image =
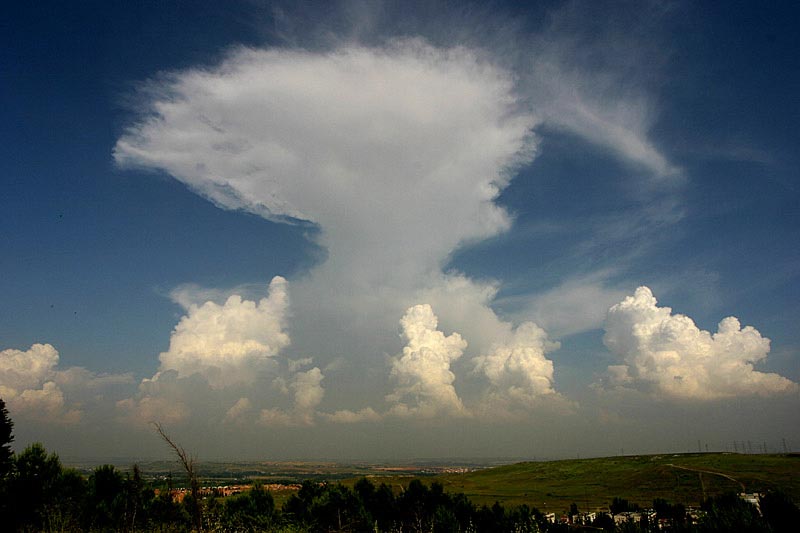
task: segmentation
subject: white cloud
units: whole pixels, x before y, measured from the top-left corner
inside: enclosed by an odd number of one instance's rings
[[[618,97],[605,101],[600,98],[590,85],[598,79],[570,79],[570,74],[555,69],[551,78],[538,78],[536,81],[552,83],[549,89],[558,95],[546,109],[548,123],[565,128],[592,142],[610,149],[623,159],[638,164],[658,178],[675,178],[681,176],[681,170],[670,163],[648,138],[647,134],[653,119],[646,114],[647,105]],[[537,65],[538,69],[544,65]]]
[[[226,412],[224,420],[227,422],[237,423],[242,422],[245,417],[252,409],[252,402],[247,398],[243,397],[238,399],[234,405]]]
[[[182,423],[188,418],[191,412],[189,408],[185,403],[168,398],[155,396],[145,396],[137,399],[130,398],[118,401],[116,405],[118,409],[122,414],[122,421],[144,427],[148,427],[151,423],[156,422],[171,425]]]
[[[292,217],[315,222],[323,228],[321,239],[329,251],[327,267],[340,278],[373,284],[399,278],[406,282],[421,274],[437,271],[450,252],[463,241],[492,235],[509,227],[509,216],[492,201],[509,179],[508,168],[531,158],[533,117],[519,108],[510,74],[483,61],[468,49],[436,49],[417,41],[404,41],[385,48],[346,47],[319,54],[287,50],[238,50],[216,69],[176,72],[148,104],[149,117],[129,129],[116,145],[115,156],[119,164],[161,168],[225,208],[249,210],[271,218]]]
[[[199,373],[186,378],[181,378],[176,370],[166,370],[157,372],[152,378],[146,378],[141,381],[138,387],[138,392],[134,397],[119,400],[116,404],[120,417],[124,422],[141,426],[147,426],[154,422],[172,425],[187,421],[192,414],[193,410],[190,406],[203,408],[205,398],[209,396],[210,388],[204,378]]]
[[[409,11],[403,3],[391,6],[384,3],[342,7],[326,10],[326,17],[318,17],[304,8],[281,10],[281,16],[272,20],[276,28],[274,36],[295,48],[316,49],[356,42],[385,42],[387,38],[401,38],[411,32],[441,46],[459,43],[477,50],[514,73],[518,87],[535,114],[548,124],[569,130],[615,153],[620,158],[637,163],[646,171],[661,176],[674,172],[674,167],[647,135],[657,115],[657,105],[647,92],[661,80],[670,50],[664,36],[669,34],[669,7],[639,3],[636,9],[594,3],[590,5],[567,1],[548,11],[536,33],[519,13],[510,14],[493,6],[456,6],[433,3]]]
[[[291,343],[286,329],[289,303],[286,280],[277,276],[270,282],[268,295],[257,301],[243,299],[241,295],[221,290],[209,290],[194,286],[182,286],[177,294],[173,290],[173,298],[184,303],[187,311],[174,329],[168,351],[161,354],[159,371],[151,378],[143,379],[135,396],[116,403],[122,418],[141,425],[155,421],[164,423],[179,424],[200,420],[244,424],[251,421],[252,413],[258,413],[257,419],[261,424],[308,425],[315,423],[316,409],[324,396],[322,371],[316,367],[303,371],[312,362],[312,358],[288,359],[279,354]],[[197,300],[203,296],[225,297],[224,304]],[[286,406],[286,396],[291,396],[291,405]]]
[[[529,407],[536,404],[541,397],[556,394],[553,386],[554,378],[553,362],[545,357],[546,353],[558,348],[559,344],[549,340],[545,331],[532,322],[526,322],[517,327],[510,340],[495,346],[488,354],[474,358],[475,370],[485,375],[491,383],[489,397],[502,402],[514,403]]]
[[[797,384],[777,374],[755,371],[754,364],[765,359],[770,349],[770,341],[751,326],[742,327],[735,317],[724,318],[719,324],[717,333],[700,330],[689,317],[673,313],[670,307],[658,307],[650,288],[640,286],[633,294],[609,309],[605,327],[604,343],[624,364],[609,366],[610,383],[614,385],[643,388],[656,394],[674,398],[708,400],[738,396],[769,395],[798,391]]]
[[[220,388],[239,382],[252,382],[268,361],[279,354],[290,342],[289,335],[284,331],[288,304],[287,283],[282,277],[275,277],[270,283],[268,296],[257,302],[242,299],[239,295],[232,295],[221,305],[208,301],[201,305],[190,305],[186,314],[175,327],[170,342],[169,350],[160,355],[160,371],[175,370],[181,378],[197,373],[203,375],[212,387]]]
[[[338,410],[331,414],[325,413],[322,414],[323,418],[333,423],[352,424],[362,422],[375,422],[380,421],[383,417],[373,409],[370,406],[357,411],[347,410]]]
[[[80,367],[70,367],[66,369],[57,371],[54,377],[54,381],[61,387],[65,389],[69,389],[71,392],[81,390],[92,392],[97,392],[112,387],[126,386],[135,384],[135,380],[132,373],[117,374],[95,373],[84,368]]]
[[[439,414],[458,415],[467,415],[464,407],[453,386],[455,376],[450,369],[451,363],[460,358],[467,344],[457,332],[447,336],[437,329],[438,320],[429,304],[420,304],[408,309],[400,322],[407,344],[403,349],[403,354],[393,360],[391,375],[397,382],[396,389],[385,398],[392,404],[391,413],[401,416],[412,416],[420,418],[430,418]]]
[[[26,351],[11,349],[7,349],[0,352],[0,383],[4,396],[10,396],[15,397],[24,390],[38,388],[48,379],[52,379],[56,367],[59,361],[58,351],[51,344],[34,344]]]
[[[283,410],[276,408],[266,408],[261,410],[258,420],[258,424],[262,426],[283,426],[290,427],[299,425],[297,420],[289,413]]]
[[[307,371],[295,373],[285,391],[293,395],[293,405],[289,409],[273,408],[266,408],[261,410],[258,421],[261,426],[307,426],[315,424],[317,414],[316,409],[324,397],[324,389],[321,384],[324,376],[319,368],[315,367]]]
[[[520,61],[529,61],[520,68],[522,78],[520,82],[547,124],[568,130],[614,153],[622,160],[636,164],[645,172],[643,177],[666,178],[679,178],[681,172],[659,149],[650,138],[649,133],[658,115],[658,107],[648,91],[661,78],[665,61],[669,54],[669,45],[659,38],[664,34],[666,9],[661,6],[643,6],[639,9],[615,9],[599,4],[593,6],[567,2],[561,9],[551,11],[547,27],[521,49],[528,54]],[[597,24],[598,16],[604,17],[602,25]]]
[[[499,283],[490,281],[475,281],[461,274],[452,272],[432,278],[428,286],[414,294],[416,301],[426,302],[435,310],[439,322],[445,329],[469,332],[469,347],[476,353],[487,351],[493,345],[509,337],[512,332],[512,324],[501,319],[491,307],[499,288]]]
[[[532,318],[538,325],[557,338],[601,328],[609,307],[625,296],[624,291],[606,286],[602,279],[604,272],[587,277],[568,280],[554,288],[533,296],[525,295],[519,298],[526,300],[523,310],[517,314]]]
[[[64,412],[65,399],[62,391],[53,381],[44,382],[41,389],[25,389],[17,396],[12,397],[9,401],[9,405],[14,409],[22,412],[35,419],[48,422],[73,423],[80,420],[81,413],[75,409]]]
[[[176,286],[167,294],[171,300],[187,311],[193,306],[200,306],[209,301],[222,304],[231,296],[237,295],[242,297],[242,299],[259,299],[263,294],[263,283],[255,283],[245,284],[227,289],[205,287],[192,283],[187,283]]]
[[[146,102],[145,118],[128,129],[114,148],[118,164],[163,169],[221,206],[230,209],[244,209],[275,220],[294,218],[313,222],[320,227],[319,241],[329,252],[324,263],[316,266],[309,276],[293,283],[293,329],[300,331],[295,351],[328,359],[347,354],[373,361],[375,354],[395,352],[390,333],[397,317],[422,294],[435,295],[449,321],[458,319],[457,305],[442,303],[448,294],[468,298],[477,314],[460,312],[462,320],[472,323],[480,316],[482,331],[474,333],[478,344],[509,330],[488,306],[495,290],[457,276],[441,275],[441,268],[458,245],[497,234],[511,226],[508,214],[494,202],[516,166],[532,159],[536,143],[530,134],[536,120],[514,92],[513,75],[464,48],[435,48],[420,41],[406,40],[375,48],[347,45],[328,52],[239,49],[214,68],[177,72],[158,83]],[[162,355],[162,367],[211,374],[205,369],[217,364],[216,357],[200,358],[191,353],[186,358]],[[183,289],[172,296],[190,309],[194,298]]]
[[[294,396],[295,410],[310,421],[315,408],[320,404],[324,395],[324,390],[321,384],[324,377],[320,369],[316,367],[304,372],[298,372],[294,377],[291,386]]]
[[[48,423],[71,424],[79,422],[83,415],[83,410],[80,406],[88,402],[104,402],[104,394],[110,387],[132,384],[132,375],[97,374],[80,367],[70,367],[64,370],[58,368],[60,357],[58,352],[51,344],[34,344],[27,350],[8,349],[0,352],[0,395],[7,403],[12,411],[29,419]]]
[[[491,306],[500,284],[474,281],[458,273],[442,274],[442,268],[458,247],[508,230],[512,217],[494,201],[509,182],[515,168],[532,160],[536,150],[534,127],[580,107],[579,117],[560,122],[595,141],[608,131],[621,152],[660,172],[669,166],[646,141],[642,112],[603,101],[589,101],[584,86],[571,92],[560,85],[584,83],[561,75],[550,83],[548,70],[535,68],[538,84],[492,62],[489,54],[464,47],[434,47],[416,38],[373,47],[345,44],[323,52],[283,49],[237,49],[216,66],[175,72],[151,83],[143,98],[142,116],[118,141],[113,154],[120,165],[163,170],[223,208],[247,210],[274,221],[303,220],[319,226],[318,242],[328,251],[325,260],[292,285],[293,315],[294,351],[320,360],[347,357],[357,371],[343,379],[357,381],[378,353],[397,353],[390,333],[399,314],[418,301],[433,305],[447,330],[468,332],[474,354],[489,354],[492,347],[513,341],[513,324],[498,317]],[[466,413],[452,385],[455,377],[450,365],[466,346],[439,356],[442,365],[435,380],[418,366],[432,362],[420,354],[396,359],[391,373],[398,386],[388,397],[394,413]],[[170,350],[161,356],[162,369],[202,373],[215,388],[254,376],[251,365],[236,366],[237,353],[247,362],[267,358],[283,349],[274,342],[268,352],[234,334],[229,352],[220,351],[218,341],[178,346],[184,332],[176,330]],[[235,316],[244,301],[197,305],[195,291],[183,287],[172,296],[188,309],[186,330],[201,324],[201,307],[212,317],[227,310]],[[280,423],[292,408],[269,406],[263,411],[263,423]],[[561,324],[564,331],[596,322],[597,313],[583,313],[578,326]],[[291,378],[274,381],[291,393]],[[385,393],[370,381],[372,399]],[[579,308],[585,294],[576,295],[571,309]],[[548,53],[536,60],[553,63]]]

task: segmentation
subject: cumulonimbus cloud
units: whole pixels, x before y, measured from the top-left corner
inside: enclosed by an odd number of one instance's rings
[[[408,276],[438,270],[448,253],[465,240],[487,237],[510,226],[506,212],[492,201],[510,178],[509,169],[531,158],[533,147],[530,133],[536,119],[518,106],[511,75],[462,48],[438,49],[417,41],[404,41],[385,48],[346,47],[323,54],[289,50],[239,49],[216,68],[178,72],[161,85],[148,105],[147,118],[127,129],[113,151],[118,164],[162,169],[225,208],[248,210],[273,219],[294,218],[319,224],[330,264],[346,266],[351,277],[374,283],[379,273]]]
[[[466,48],[437,48],[415,39],[380,47],[344,46],[328,52],[238,49],[213,69],[179,71],[156,83],[146,102],[145,118],[127,129],[114,150],[119,165],[162,169],[224,208],[248,210],[274,220],[300,219],[320,226],[320,243],[327,248],[327,259],[294,286],[295,318],[305,353],[329,345],[329,339],[317,338],[319,326],[336,325],[332,333],[347,336],[369,330],[390,331],[394,319],[420,293],[448,294],[451,277],[440,272],[451,252],[462,243],[490,236],[509,228],[510,216],[494,201],[516,166],[532,159],[536,144],[530,132],[537,121],[515,94],[513,76]],[[210,374],[220,359],[203,345],[179,346],[195,322],[200,322],[202,307],[196,307],[174,333],[170,350],[161,356],[162,369]],[[484,295],[484,286],[464,280],[459,291]],[[482,312],[499,322],[485,299],[481,299]],[[382,340],[373,350],[388,351],[391,343]],[[226,304],[233,311],[241,307],[235,300]]]
[[[775,373],[766,373],[755,370],[753,365],[764,360],[770,350],[770,341],[751,326],[742,327],[736,317],[727,317],[720,322],[716,334],[699,329],[690,317],[673,313],[670,307],[659,307],[649,287],[639,287],[634,294],[610,308],[605,325],[604,343],[623,363],[609,367],[609,383],[614,386],[642,388],[657,395],[682,399],[710,400],[738,396],[765,396],[796,391],[799,385]]]
[[[293,283],[293,331],[298,331],[301,356],[327,357],[332,346],[353,359],[358,370],[380,353],[397,353],[392,331],[398,315],[418,302],[430,303],[449,330],[465,332],[494,390],[518,391],[518,397],[542,394],[542,378],[552,386],[551,366],[538,343],[523,349],[517,341],[534,326],[518,328],[497,316],[491,306],[498,284],[474,281],[461,274],[441,272],[455,249],[467,243],[493,236],[509,228],[513,218],[495,200],[509,182],[515,169],[533,160],[538,144],[533,131],[544,119],[543,109],[559,91],[546,90],[491,61],[491,54],[461,46],[433,46],[420,39],[401,39],[370,47],[349,43],[324,51],[238,48],[216,66],[174,72],[153,81],[142,95],[142,118],[128,127],[115,145],[114,156],[119,166],[155,169],[168,173],[223,208],[246,210],[275,221],[302,221],[319,226],[318,241],[328,254],[306,277]],[[396,358],[390,378],[396,387],[388,397],[393,413],[466,413],[453,387],[453,372],[449,366],[467,347],[445,349],[447,365],[432,372],[415,365],[431,362],[420,355]],[[202,307],[195,307],[176,331],[169,351],[161,355],[162,370],[203,374],[214,388],[253,374],[236,370],[233,354],[220,359],[218,342],[212,352],[191,340],[191,326],[201,323]],[[503,373],[491,373],[492,347],[509,346],[509,369]],[[375,420],[374,411],[334,410],[331,420]],[[262,423],[286,423],[284,412],[270,406],[262,410]],[[203,304],[211,315],[227,308],[233,316],[244,304],[235,299],[225,304]],[[232,346],[247,353],[272,353],[255,345],[248,347],[234,339]],[[521,88],[541,90],[535,97],[519,94]],[[408,350],[417,338],[411,328],[407,332]],[[614,119],[606,115],[591,132]],[[439,374],[438,380],[430,379],[427,371]]]

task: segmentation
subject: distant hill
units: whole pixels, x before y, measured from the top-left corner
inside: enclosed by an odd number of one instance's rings
[[[564,512],[574,501],[582,511],[608,507],[614,497],[620,497],[648,508],[654,498],[663,498],[673,503],[697,505],[706,497],[728,492],[759,492],[777,488],[784,491],[796,502],[800,502],[800,455],[752,455],[721,453],[670,454],[519,463],[462,474],[447,474],[432,478],[442,483],[448,492],[463,492],[477,503],[527,504],[546,512]]]

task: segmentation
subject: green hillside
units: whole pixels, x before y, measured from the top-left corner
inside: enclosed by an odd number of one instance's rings
[[[750,455],[713,453],[708,454],[671,454],[520,463],[463,474],[450,474],[435,477],[449,492],[463,492],[477,503],[492,503],[496,501],[511,504],[527,504],[548,512],[563,512],[574,501],[581,509],[590,510],[607,507],[615,496],[649,507],[654,498],[663,498],[671,502],[697,505],[703,498],[726,492],[757,492],[773,489],[783,490],[796,501],[800,501],[800,455]]]

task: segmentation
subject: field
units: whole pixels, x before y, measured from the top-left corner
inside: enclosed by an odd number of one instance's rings
[[[432,478],[442,483],[448,492],[463,492],[477,503],[527,504],[548,512],[563,512],[574,501],[581,510],[592,510],[607,507],[614,497],[620,497],[644,506],[650,506],[654,498],[663,498],[671,502],[695,506],[706,497],[726,492],[759,492],[772,489],[781,489],[796,501],[800,501],[800,455],[752,455],[712,453],[708,454],[672,454],[521,463],[457,475],[443,475]]]
[[[315,462],[203,462],[198,464],[201,483],[206,486],[242,484],[258,480],[268,483],[298,484],[304,480],[338,482],[351,486],[361,477],[368,477],[374,484],[387,483],[398,493],[415,477],[427,483],[435,481],[442,483],[448,492],[463,492],[477,504],[491,504],[497,501],[509,505],[527,504],[546,512],[564,512],[574,501],[581,510],[606,509],[615,496],[649,507],[654,498],[662,498],[674,503],[697,505],[706,497],[728,492],[759,492],[779,488],[800,503],[800,454],[779,455],[716,453],[697,454],[668,454],[535,462],[527,462],[489,468],[477,463],[387,465],[375,464],[347,464]],[[144,475],[157,486],[165,486],[167,476],[171,474],[174,486],[184,486],[185,478],[175,461],[139,462]],[[282,504],[294,490],[283,490],[273,493],[277,504]],[[96,465],[76,465],[88,476]]]

